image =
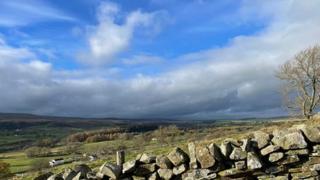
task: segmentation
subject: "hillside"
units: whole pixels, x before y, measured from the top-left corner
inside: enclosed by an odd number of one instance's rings
[[[220,143],[225,137],[237,138],[246,136],[248,133],[262,129],[266,130],[279,127],[286,127],[302,122],[298,121],[284,119],[254,120],[217,121],[212,124],[203,122],[187,128],[185,123],[180,127],[175,125],[167,126],[163,123],[161,128],[150,129],[143,131],[134,131],[117,134],[116,139],[105,140],[98,142],[85,141],[73,145],[64,141],[60,141],[55,145],[48,148],[50,154],[38,157],[27,157],[24,150],[11,151],[4,153],[0,153],[0,159],[4,162],[11,164],[11,173],[24,177],[21,179],[31,179],[35,177],[40,168],[42,172],[49,171],[57,173],[62,171],[66,168],[74,168],[74,166],[85,163],[96,172],[103,162],[115,162],[115,154],[117,150],[122,149],[126,150],[126,159],[131,160],[135,158],[137,154],[144,152],[156,155],[165,154],[169,153],[174,147],[178,146],[187,152],[187,146],[188,142],[196,142],[196,144],[206,144],[212,142]],[[49,159],[62,158],[69,162],[47,170]],[[74,131],[77,135],[80,132],[91,134],[95,132],[100,132],[103,128],[99,126],[98,130]],[[89,161],[83,154],[92,155],[97,155],[97,159],[93,161]],[[68,132],[61,138],[65,139],[72,132]],[[68,148],[73,152],[66,151]],[[39,168],[38,164],[42,164]],[[65,129],[70,131],[70,128]]]
[[[131,119],[109,118],[89,118],[69,117],[45,116],[29,114],[9,113],[0,113],[0,153],[9,151],[18,150],[34,145],[38,140],[50,138],[55,141],[59,141],[71,134],[79,132],[111,128],[120,128],[125,129],[126,132],[145,132],[154,130],[161,126],[175,125],[183,129],[200,129],[203,127],[212,127],[228,125],[230,123],[236,125],[244,122],[255,123],[253,122],[275,121],[279,118],[259,119],[242,119],[232,120],[228,119],[224,120],[185,120],[163,119]]]
[[[58,141],[71,134],[84,131],[111,128],[122,128],[129,132],[135,132],[139,131],[143,132],[153,130],[157,128],[161,125],[177,124],[181,127],[190,127],[195,125],[190,122],[175,120],[153,119],[130,119],[108,118],[89,118],[67,117],[43,116],[30,114],[8,113],[0,113],[0,152],[16,150],[30,146],[40,139],[50,138]],[[210,122],[214,124],[214,121]],[[197,123],[201,125],[201,122]]]
[[[55,179],[60,177],[64,179],[72,178],[75,179],[166,179],[164,180],[176,179],[236,179],[240,178],[245,179],[319,179],[320,161],[320,127],[305,123],[291,126],[286,126],[289,128],[267,128],[257,131],[249,132],[235,138],[224,138],[220,141],[206,142],[197,143],[193,142],[187,143],[187,147],[175,147],[170,149],[167,153],[155,155],[147,151],[140,154],[136,154],[136,157],[125,162],[125,158],[124,151],[117,151],[117,163],[107,162],[101,165],[100,169],[92,169],[85,164],[78,164],[72,169],[67,169],[60,173],[45,172],[35,179]]]

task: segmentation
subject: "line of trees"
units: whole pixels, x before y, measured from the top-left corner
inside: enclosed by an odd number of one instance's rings
[[[117,139],[121,134],[125,133],[125,130],[121,128],[111,128],[107,129],[94,131],[89,131],[76,133],[71,135],[66,138],[66,141],[70,143],[71,142],[96,142],[112,140]]]

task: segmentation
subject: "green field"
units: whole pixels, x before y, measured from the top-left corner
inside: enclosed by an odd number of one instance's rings
[[[127,144],[126,157],[127,160],[134,159],[136,155],[147,149],[149,153],[156,154],[161,154],[169,152],[172,147],[176,145],[176,143],[170,145],[162,146],[155,142],[151,142],[145,145],[143,150],[137,147],[133,140],[128,141],[112,141],[95,143],[91,143],[85,144],[81,147],[83,152],[90,152],[95,149],[99,146],[104,146],[107,148],[113,148],[121,144]],[[33,161],[39,159],[45,159],[49,160],[57,157],[67,158],[71,156],[55,156],[43,158],[28,158],[22,150],[17,152],[13,152],[0,154],[1,160],[10,164],[11,166],[11,172],[15,174],[20,173],[29,172],[27,176],[32,177],[38,173],[31,170]],[[71,168],[76,164],[82,163],[84,162],[93,168],[97,168],[105,162],[115,162],[115,154],[108,154],[101,157],[97,160],[92,162],[86,161],[79,161],[55,167],[50,169],[50,171],[55,172],[59,172],[66,168],[71,167]]]

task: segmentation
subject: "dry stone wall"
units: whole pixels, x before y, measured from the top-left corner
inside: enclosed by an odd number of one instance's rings
[[[73,180],[88,179],[92,180],[101,179],[142,180],[146,179],[151,180],[156,180],[160,179],[169,180],[182,179],[186,180],[223,179],[273,179],[277,180],[298,179],[319,179],[320,163],[320,127],[303,125],[296,125],[288,129],[278,129],[269,134],[261,131],[254,132],[252,138],[240,139],[226,139],[220,144],[209,144],[206,146],[196,147],[195,143],[188,143],[188,153],[177,147],[169,153],[165,155],[154,156],[146,153],[139,154],[135,160],[124,162],[122,165],[122,160],[118,161],[118,165],[114,164],[106,163],[101,166],[98,172],[94,172],[86,165],[79,165],[73,169],[69,169],[57,174],[48,173],[38,177],[38,180],[46,179],[51,180]],[[123,157],[118,158],[123,159]]]

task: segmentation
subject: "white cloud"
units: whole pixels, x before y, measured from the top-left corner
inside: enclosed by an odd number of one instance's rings
[[[50,71],[51,67],[51,65],[52,64],[48,63],[42,61],[36,60],[34,60],[28,63],[28,64],[30,68],[30,69],[40,72],[46,72]]]
[[[117,4],[106,2],[100,5],[98,13],[98,18],[99,22],[97,26],[93,28],[93,29],[88,38],[89,52],[80,55],[80,59],[84,62],[88,64],[95,65],[100,65],[108,63],[112,61],[114,57],[120,53],[128,48],[132,40],[134,32],[137,28],[142,27],[152,30],[152,26],[159,24],[152,21],[156,21],[156,16],[160,16],[159,12],[145,13],[139,10],[131,12],[124,17],[124,19],[120,18],[121,11]]]
[[[22,61],[26,59],[35,58],[36,56],[31,51],[26,48],[14,48],[10,46],[8,46],[4,40],[0,38],[0,56],[1,58],[0,63],[3,63],[9,61]]]
[[[20,0],[11,0],[9,1],[1,1],[0,4],[1,11],[0,12],[0,26],[11,27],[18,26],[22,26],[38,22],[50,20],[74,21],[76,21],[76,19],[57,9],[52,7],[51,5],[42,1],[38,0],[18,1]]]
[[[123,62],[123,64],[128,65],[139,65],[152,64],[156,64],[163,63],[165,60],[163,58],[156,56],[141,54],[137,55],[135,55],[129,58],[126,58],[122,60]]]

